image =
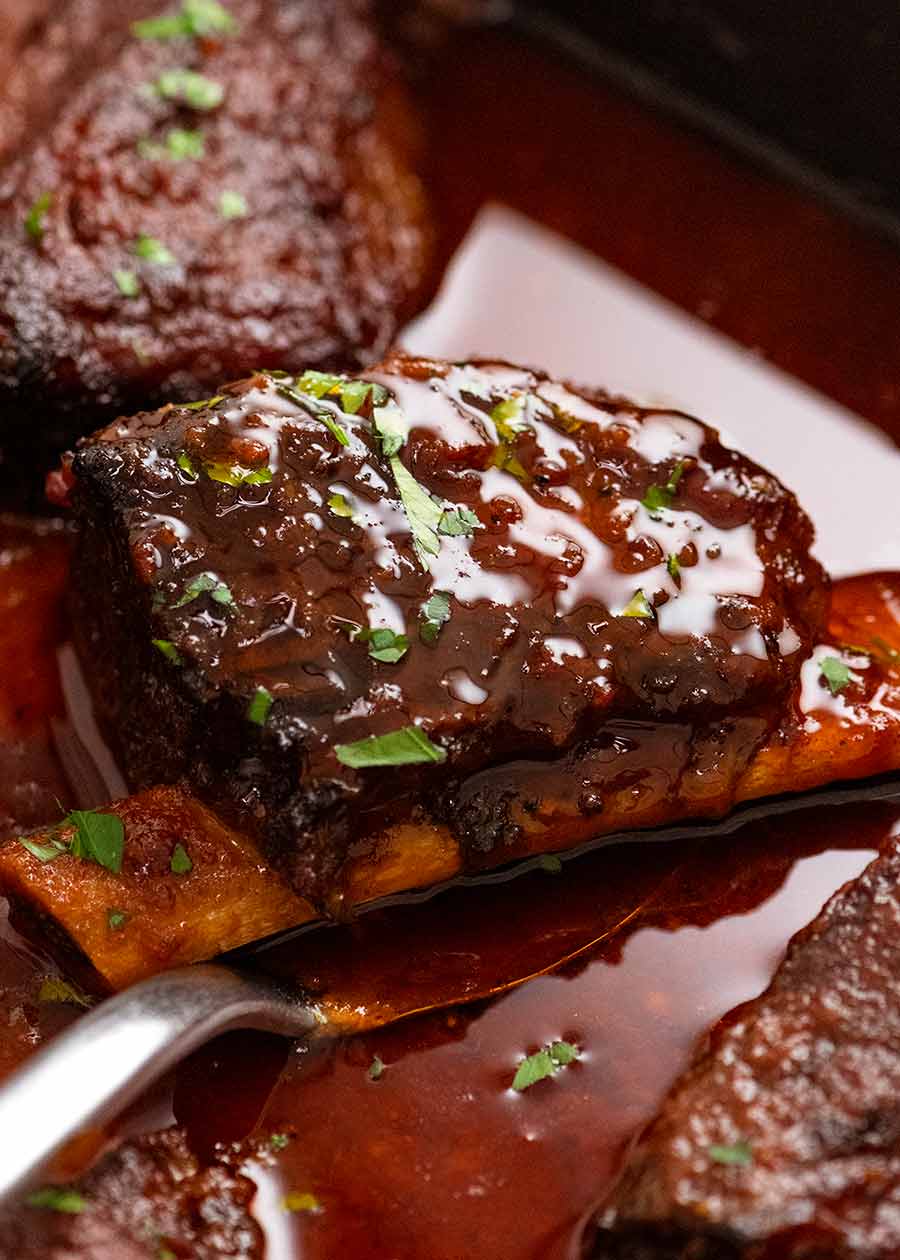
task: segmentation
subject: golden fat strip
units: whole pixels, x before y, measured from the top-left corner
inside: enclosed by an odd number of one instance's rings
[[[15,839],[0,847],[0,880],[14,907],[49,925],[51,937],[59,938],[89,959],[99,978],[112,989],[119,989],[153,972],[206,958],[313,918],[312,908],[293,893],[262,860],[249,840],[223,825],[208,809],[177,788],[159,787],[109,806],[124,823],[125,845],[122,871],[117,875],[92,862],[65,855],[43,863]],[[182,844],[192,863],[191,871],[177,875],[170,867],[175,844]],[[110,911],[128,916],[118,927],[109,924]],[[53,832],[34,833],[34,843],[45,843]]]
[[[283,884],[245,837],[225,826],[214,814],[177,788],[155,788],[109,807],[123,819],[126,831],[125,862],[120,876],[67,855],[44,865],[15,840],[0,848],[0,881],[17,904],[53,923],[88,960],[113,990],[160,969],[202,959],[316,918],[314,909]],[[671,769],[685,753],[688,731],[676,725],[650,728],[637,751],[643,762],[658,765],[658,783],[636,799],[628,783],[610,788],[601,813],[583,813],[573,796],[553,797],[553,787],[582,779],[591,754],[573,760],[565,777],[534,762],[508,768],[510,786],[517,789],[519,837],[484,859],[495,863],[571,847],[605,833],[724,814],[735,803],[900,769],[900,666],[894,652],[900,652],[900,575],[875,575],[841,581],[835,586],[831,627],[836,641],[874,651],[870,664],[836,701],[823,689],[824,707],[802,714],[798,696],[779,730],[757,750],[734,798],[725,798],[712,754],[703,774],[687,774],[674,792]],[[397,826],[351,856],[333,909],[343,914],[375,898],[425,887],[461,873],[465,859],[459,844],[446,828],[427,822]],[[186,876],[170,871],[174,844],[183,843],[194,867]],[[109,908],[124,910],[130,917],[118,931],[108,925]],[[537,800],[537,808],[523,809],[525,799]]]

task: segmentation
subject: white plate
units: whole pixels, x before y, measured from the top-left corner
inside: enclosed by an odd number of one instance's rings
[[[576,382],[601,386],[647,404],[673,406],[692,412],[720,429],[728,442],[752,456],[793,489],[817,526],[816,553],[834,575],[900,566],[898,503],[900,496],[900,453],[877,428],[805,386],[585,251],[502,206],[488,206],[481,212],[454,259],[435,304],[404,331],[401,343],[413,352],[440,357],[496,356],[539,368]]]

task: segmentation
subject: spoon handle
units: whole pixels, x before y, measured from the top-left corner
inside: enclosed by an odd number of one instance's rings
[[[159,973],[106,1000],[37,1052],[0,1087],[0,1131],[6,1138],[0,1145],[0,1202],[22,1190],[44,1172],[59,1149],[80,1132],[110,1120],[173,1065],[214,1036],[230,1029],[250,1027],[300,1038],[323,1024],[319,1013],[301,994],[266,979],[216,964],[202,964]]]

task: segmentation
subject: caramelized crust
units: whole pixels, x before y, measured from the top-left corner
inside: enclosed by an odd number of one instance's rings
[[[411,825],[450,840],[466,868],[496,865],[539,846],[560,847],[627,826],[726,811],[753,756],[781,721],[805,657],[823,633],[827,586],[808,550],[812,528],[791,494],[766,472],[720,444],[714,431],[694,419],[567,389],[540,374],[503,364],[454,365],[394,357],[357,384],[304,376],[302,392],[279,377],[257,375],[194,409],[168,408],[119,422],[86,442],[74,458],[75,504],[82,528],[74,577],[80,655],[132,786],[181,779],[265,840],[267,854],[302,894],[324,905],[338,885],[346,857],[393,827]],[[431,743],[432,761],[361,770],[347,765],[341,748],[414,725]],[[437,625],[425,625],[433,599],[444,601]],[[253,697],[263,694],[263,721],[254,723]],[[387,649],[365,636],[388,630]]]
[[[900,1005],[897,992],[900,967],[900,845],[895,839],[861,877],[837,893],[814,922],[794,938],[768,992],[729,1015],[691,1068],[676,1085],[651,1128],[636,1147],[602,1217],[600,1231],[586,1254],[597,1260],[745,1260],[757,1257],[886,1260],[900,1253],[900,1133],[896,1098],[900,1085]]]
[[[0,149],[14,141],[23,116],[30,116],[29,138],[0,180],[0,443],[8,479],[42,476],[65,446],[106,419],[154,400],[196,397],[221,381],[261,367],[366,363],[379,354],[424,298],[430,233],[414,168],[420,138],[394,64],[377,37],[366,0],[227,0],[234,28],[178,38],[139,38],[131,23],[180,9],[154,0],[68,0],[20,34],[6,117],[0,111]],[[142,257],[136,252],[148,237],[166,248]],[[164,75],[194,74],[186,89]],[[46,204],[28,230],[29,211]]]

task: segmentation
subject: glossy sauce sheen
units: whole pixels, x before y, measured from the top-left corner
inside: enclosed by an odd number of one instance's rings
[[[651,1115],[699,1034],[725,1010],[764,987],[784,943],[837,885],[857,872],[900,821],[900,808],[873,804],[759,823],[726,842],[603,850],[564,865],[562,872],[536,871],[510,882],[451,891],[435,902],[376,912],[345,928],[329,929],[261,953],[258,965],[324,993],[349,985],[367,1007],[430,1005],[482,989],[487,976],[500,984],[571,958],[567,967],[491,1003],[415,1018],[390,1030],[311,1050],[248,1034],[222,1039],[183,1065],[172,1084],[171,1105],[201,1163],[221,1159],[221,1146],[248,1139],[245,1165],[261,1187],[256,1208],[275,1260],[290,1256],[453,1260],[483,1250],[510,1260],[568,1257],[581,1219],[596,1202],[631,1133]],[[43,807],[28,803],[22,822],[58,816],[48,788],[67,805],[74,799],[55,750],[68,748],[56,672],[56,636],[64,636],[65,539],[9,523],[3,527],[0,634],[16,626],[34,647],[29,710],[20,705],[5,714],[5,743],[27,731],[34,784],[46,786]],[[41,980],[57,968],[8,929],[0,945],[1,1009],[14,1032],[3,1040],[6,1069],[74,1013],[74,1008],[37,1001]],[[520,1057],[561,1036],[580,1046],[581,1059],[562,1073],[518,1096],[508,1088]],[[126,1121],[125,1134],[166,1122],[158,1094]],[[290,1214],[280,1210],[280,1196],[292,1190],[316,1195],[319,1212]],[[28,1227],[37,1254],[48,1255],[47,1222],[32,1211]],[[19,565],[39,562],[49,577],[43,586],[21,587]],[[107,1213],[116,1219],[116,1176],[109,1172]],[[290,1135],[284,1150],[271,1151],[271,1133]],[[368,1075],[375,1055],[386,1065],[378,1081]],[[89,1154],[116,1137],[94,1135]],[[135,1182],[125,1180],[121,1189],[133,1203]],[[155,1213],[152,1194],[142,1214]]]
[[[812,528],[793,497],[774,477],[719,443],[714,430],[683,414],[639,409],[503,363],[451,364],[395,357],[362,378],[375,386],[353,407],[341,392],[360,383],[258,375],[191,409],[172,407],[117,423],[88,441],[74,457],[75,503],[82,527],[76,586],[82,662],[124,751],[128,777],[140,786],[181,773],[238,794],[242,815],[279,834],[298,892],[321,896],[323,876],[355,841],[371,843],[381,821],[430,818],[449,826],[472,866],[514,852],[524,827],[514,807],[540,822],[560,800],[571,813],[597,814],[628,786],[678,813],[681,778],[692,759],[716,761],[714,810],[727,808],[734,783],[757,745],[784,716],[785,697],[822,628],[826,603],[825,576],[808,552]],[[433,764],[376,777],[347,768],[340,747],[412,725],[434,742]],[[166,690],[173,714],[186,705],[193,733],[149,742],[134,728],[161,724],[143,700]],[[404,634],[410,642],[399,660],[379,659],[359,632]],[[295,777],[288,805],[251,768],[258,761]],[[259,687],[273,700],[259,738],[244,718]],[[126,588],[95,590],[93,574],[119,565],[127,554]],[[430,599],[445,599],[444,621],[427,642],[422,631]],[[244,742],[227,764],[197,745]],[[146,653],[111,676],[104,658],[141,650]],[[174,671],[150,645],[163,640],[178,653]]]
[[[576,1221],[601,1194],[622,1143],[650,1116],[685,1061],[692,1041],[724,1010],[763,987],[789,934],[810,918],[835,886],[856,873],[897,820],[889,808],[794,817],[728,844],[740,860],[729,884],[727,855],[711,853],[694,868],[684,890],[656,903],[660,915],[631,936],[620,956],[615,940],[575,975],[539,981],[483,1009],[427,1017],[315,1056],[297,1054],[261,1123],[262,1135],[292,1127],[299,1136],[276,1160],[277,1185],[265,1174],[261,1199],[274,1256],[433,1257],[491,1254],[504,1260],[568,1257]],[[441,145],[436,151],[437,196],[459,234],[485,196],[501,196],[581,241],[740,338],[898,434],[896,257],[885,244],[863,238],[819,206],[728,159],[696,136],[679,132],[626,97],[548,60],[544,48],[515,44],[502,33],[478,32],[446,59],[432,80]],[[242,1136],[278,1068],[278,1050],[265,1038],[219,1042],[180,1073],[175,1098],[198,1149]],[[562,876],[533,876],[540,916],[517,918],[514,905],[496,906],[506,917],[487,925],[487,950],[523,947],[528,929],[572,945],[572,899],[584,893],[591,928],[597,906],[610,924],[632,913],[635,902],[608,888],[607,853],[592,878],[580,862]],[[22,759],[2,785],[5,800],[30,781],[28,824],[57,817],[52,802],[65,778],[51,746],[48,715],[60,701],[52,656],[37,670],[49,698],[25,742],[22,728],[3,727]],[[25,1038],[3,1035],[9,1062],[41,1036],[33,993],[44,962],[4,939],[0,947],[3,1015],[23,1003],[34,1013]],[[585,1058],[556,1079],[514,1098],[506,1090],[519,1055],[565,1032],[584,1041]],[[62,606],[60,588],[33,620],[22,574],[9,605],[8,641],[36,642]],[[420,922],[403,956],[404,974],[427,989],[436,967]],[[315,1217],[279,1211],[278,1189],[317,1187],[325,1210]],[[38,545],[27,586],[31,594],[62,551]],[[480,946],[471,935],[454,950],[461,969],[478,966]],[[17,656],[3,652],[1,696],[9,695]],[[589,131],[603,148],[603,162],[584,162],[584,137]],[[377,1083],[365,1075],[374,1052],[389,1066]],[[28,1223],[38,1257],[44,1223],[32,1212]],[[496,91],[497,65],[516,90]],[[648,849],[628,858],[644,869]],[[511,136],[522,159],[509,162]],[[4,569],[2,593],[14,590]]]

